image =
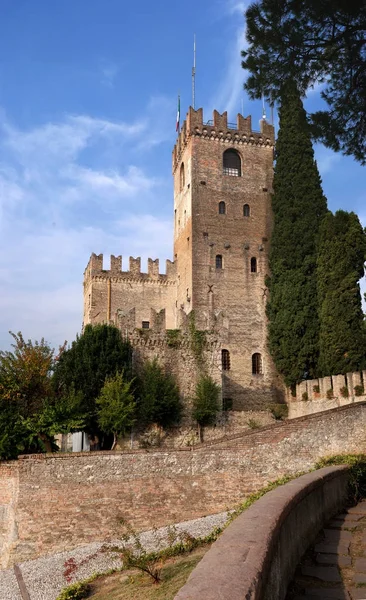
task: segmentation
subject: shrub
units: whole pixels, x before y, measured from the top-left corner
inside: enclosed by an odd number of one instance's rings
[[[288,416],[288,405],[286,404],[277,403],[275,404],[270,404],[269,409],[276,421],[277,420],[282,420],[287,418]]]
[[[138,390],[137,394],[138,412],[140,421],[145,425],[155,423],[163,427],[167,427],[180,421],[182,409],[182,405],[180,400],[179,389],[172,375],[166,373],[158,363],[157,359],[146,362],[138,379]]]
[[[340,388],[340,392],[342,397],[347,398],[349,397],[349,392],[347,386],[344,386]]]
[[[80,583],[75,583],[65,588],[57,598],[57,600],[82,600],[88,597],[91,589],[90,585],[88,583],[78,582]]]
[[[247,422],[249,428],[254,429],[260,428],[261,425],[254,419],[249,419]]]
[[[124,380],[123,371],[112,377],[108,377],[96,401],[98,409],[98,422],[102,431],[108,434],[113,434],[114,438],[112,449],[115,447],[118,435],[124,435],[126,430],[134,425],[136,404],[131,389],[132,381],[128,381]]]
[[[354,388],[355,395],[358,396],[362,396],[364,393],[364,386],[362,385],[356,385]]]
[[[303,392],[302,396],[302,400],[304,401],[308,401],[309,399],[308,392]]]
[[[218,402],[219,400],[220,387],[213,380],[210,376],[202,376],[199,380],[196,387],[196,394],[193,400],[193,408],[192,415],[195,420],[202,426],[211,424],[215,421],[219,406]]]
[[[333,399],[334,395],[333,393],[333,389],[331,388],[327,390],[326,395],[327,399]]]
[[[318,385],[314,385],[313,387],[313,391],[315,394],[319,394],[320,392],[320,386]]]

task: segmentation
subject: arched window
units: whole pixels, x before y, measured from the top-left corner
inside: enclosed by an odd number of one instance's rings
[[[240,156],[236,150],[232,149],[229,149],[224,152],[223,157],[223,174],[226,175],[241,177],[241,160]]]
[[[250,265],[251,267],[251,273],[256,273],[257,271],[257,260],[254,256],[253,258],[252,256]]]
[[[223,267],[223,262],[222,255],[216,255],[216,262],[215,260],[216,269],[222,269]]]
[[[246,203],[243,207],[243,216],[245,217],[249,217],[250,215],[250,206],[247,204]]]
[[[226,212],[226,205],[224,201],[220,201],[218,207],[219,205],[219,214],[225,214]]]
[[[222,365],[222,369],[226,371],[230,370],[230,352],[226,349],[222,349],[221,353]]]
[[[260,353],[256,353],[252,355],[252,374],[256,375],[261,374],[263,373],[262,364],[262,358]]]
[[[184,189],[185,181],[185,174],[184,163],[182,163],[180,169],[180,189],[181,191]]]

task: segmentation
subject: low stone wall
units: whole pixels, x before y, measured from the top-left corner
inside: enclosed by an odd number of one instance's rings
[[[335,375],[312,380],[303,381],[296,386],[295,395],[292,395],[291,390],[287,390],[287,401],[289,409],[288,415],[290,419],[328,410],[357,402],[365,402],[366,398],[366,371],[349,373],[345,375]]]
[[[175,597],[175,600],[241,600],[246,597],[255,600],[283,600],[298,563],[305,552],[327,520],[342,509],[346,504],[348,480],[348,466],[324,468],[316,472],[305,475],[265,495],[235,520],[213,545],[209,551],[191,574],[186,584]]]
[[[102,452],[27,456],[7,464],[6,468],[0,469],[0,490],[8,489],[0,504],[0,515],[14,514],[12,532],[8,530],[0,550],[2,565],[9,564],[69,549],[94,541],[106,541],[117,537],[121,534],[120,518],[126,519],[136,528],[142,530],[174,523],[220,512],[241,502],[247,495],[279,477],[310,469],[320,457],[338,453],[366,452],[366,404],[358,404],[269,426],[245,434],[231,436],[190,449],[118,452]]]

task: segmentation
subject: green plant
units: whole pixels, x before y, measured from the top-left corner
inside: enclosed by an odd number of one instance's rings
[[[315,394],[319,394],[320,392],[320,386],[318,385],[314,385],[313,387],[313,391]]]
[[[178,329],[166,330],[166,335],[167,343],[168,347],[174,348],[178,348],[180,344],[181,338],[181,331]]]
[[[121,372],[112,377],[107,378],[103,387],[96,401],[98,413],[98,422],[102,431],[108,434],[113,434],[114,438],[112,449],[116,446],[117,437],[124,434],[127,428],[131,428],[135,421],[135,416],[136,404],[131,389],[132,381],[124,381],[123,372]]]
[[[326,395],[327,399],[333,399],[334,396],[333,389],[331,388],[327,390]]]
[[[89,583],[83,582],[79,582],[71,585],[64,589],[61,593],[57,598],[57,600],[82,600],[88,597],[90,593],[91,588]]]
[[[217,413],[219,409],[219,400],[220,388],[218,384],[216,384],[210,376],[204,375],[199,380],[196,387],[196,392],[193,401],[192,417],[198,422],[200,426],[203,426],[211,424],[215,421]]]
[[[139,421],[145,425],[155,423],[163,427],[169,426],[179,422],[181,417],[182,409],[182,404],[180,398],[179,389],[173,377],[170,373],[165,373],[156,358],[152,361],[146,361],[141,371],[137,380],[137,405]]]
[[[366,497],[366,454],[351,454],[347,455],[336,455],[323,458],[316,463],[315,468],[318,469],[326,466],[346,464],[350,466],[349,489],[348,500],[350,504],[355,504],[362,499]]]
[[[347,398],[349,397],[349,392],[347,386],[344,386],[340,388],[340,393],[342,397]]]
[[[364,387],[361,383],[361,385],[357,385],[354,387],[355,395],[358,396],[362,396],[364,393]]]
[[[302,395],[302,400],[304,401],[308,401],[309,399],[308,392],[303,392]]]
[[[247,422],[248,427],[251,429],[257,429],[261,427],[261,425],[256,420],[251,418]]]
[[[277,403],[269,405],[269,409],[272,415],[275,419],[276,420],[282,420],[287,418],[288,416],[288,404]]]
[[[197,361],[202,367],[204,360],[203,352],[206,344],[206,337],[207,331],[196,330],[195,318],[195,314],[193,309],[189,315],[189,324],[190,346],[192,351]]]

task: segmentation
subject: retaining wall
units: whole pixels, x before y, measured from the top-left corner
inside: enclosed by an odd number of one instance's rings
[[[348,476],[348,466],[324,468],[316,472],[305,475],[265,495],[235,520],[214,544],[191,574],[186,584],[175,597],[176,600],[240,600],[244,598],[254,600],[283,600],[298,563],[305,552],[327,520],[340,511],[345,505],[347,496]]]
[[[147,529],[223,511],[241,501],[251,492],[285,474],[292,474],[310,469],[319,457],[337,453],[366,452],[366,404],[358,404],[264,428],[244,435],[238,435],[215,442],[207,443],[200,448],[168,451],[101,452],[28,456],[8,464],[0,470],[0,489],[7,489],[1,500],[0,515],[14,514],[11,532],[3,526],[3,544],[0,550],[2,566],[71,548],[94,541],[116,538],[121,533],[119,518],[125,518],[137,529]]]

